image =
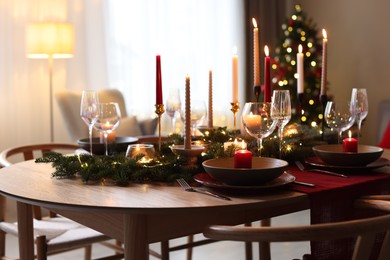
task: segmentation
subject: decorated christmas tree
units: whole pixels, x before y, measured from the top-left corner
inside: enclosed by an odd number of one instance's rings
[[[286,89],[290,90],[292,109],[292,119],[289,123],[298,123],[315,128],[321,126],[323,116],[322,105],[319,99],[321,82],[322,41],[319,37],[319,34],[315,24],[306,15],[302,10],[300,5],[296,5],[294,13],[286,21],[282,26],[282,34],[275,49],[275,57],[272,65],[273,73],[272,83],[274,89]],[[297,88],[297,80],[296,76],[297,70],[297,55],[299,45],[302,45],[304,57],[304,90],[302,95],[298,99]]]

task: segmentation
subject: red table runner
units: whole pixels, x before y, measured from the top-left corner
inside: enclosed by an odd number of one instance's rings
[[[353,172],[349,174],[349,178],[346,178],[318,173],[310,172],[302,172],[296,166],[289,167],[290,173],[294,175],[297,181],[312,183],[317,187],[307,187],[295,184],[291,186],[292,190],[308,193],[311,206],[311,224],[348,220],[354,218],[356,212],[353,208],[353,201],[363,195],[376,194],[390,194],[390,174],[380,172],[380,169],[375,171],[370,171],[366,170],[357,172]],[[350,255],[353,245],[351,242],[345,243],[340,243],[340,241],[327,241],[319,243],[311,243],[313,259],[350,259]]]

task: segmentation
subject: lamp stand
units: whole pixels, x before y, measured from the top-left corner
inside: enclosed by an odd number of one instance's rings
[[[50,105],[50,141],[53,142],[54,142],[54,128],[53,109],[53,59],[52,55],[49,55],[48,57],[48,61],[49,79],[49,89],[50,101],[49,99]]]

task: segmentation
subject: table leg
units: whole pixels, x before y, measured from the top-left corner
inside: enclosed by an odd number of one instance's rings
[[[149,247],[147,236],[147,223],[146,219],[147,219],[145,215],[131,215],[129,214],[124,216],[124,244],[125,260],[149,260],[148,246]]]
[[[18,230],[19,250],[20,260],[29,260],[34,259],[34,244],[33,229],[32,210],[32,206],[21,202],[17,202],[17,214]]]

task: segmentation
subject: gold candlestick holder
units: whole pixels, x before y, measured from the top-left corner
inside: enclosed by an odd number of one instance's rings
[[[231,105],[231,109],[229,109],[233,112],[234,120],[234,133],[236,133],[237,125],[237,113],[239,110],[240,109],[239,102],[232,102],[230,103]]]
[[[161,150],[162,135],[161,130],[161,117],[164,112],[165,112],[164,105],[165,104],[155,104],[155,108],[156,108],[155,112],[158,116],[158,131],[159,135],[158,142],[158,148],[160,152]]]

